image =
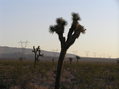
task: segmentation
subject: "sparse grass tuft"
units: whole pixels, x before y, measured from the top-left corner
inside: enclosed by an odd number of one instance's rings
[[[34,67],[34,62],[30,61],[21,61],[23,62],[12,60],[0,60],[0,89],[39,89],[53,89],[54,85],[55,71],[56,67],[56,63],[48,62],[49,61],[45,62],[41,61],[37,64],[35,68]],[[68,62],[64,62],[64,67],[63,65],[61,84],[61,89],[119,89],[119,66],[118,64],[110,63],[94,63],[82,62],[69,64]]]

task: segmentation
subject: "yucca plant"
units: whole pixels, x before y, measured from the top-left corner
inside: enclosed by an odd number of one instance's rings
[[[80,35],[80,33],[85,33],[86,28],[85,30],[84,28],[81,24],[80,25],[78,21],[81,20],[78,14],[76,13],[72,13],[72,24],[67,35],[67,39],[63,36],[65,27],[67,24],[67,22],[62,18],[57,18],[56,21],[56,25],[49,26],[51,27],[49,29],[50,33],[54,33],[55,32],[57,34],[61,44],[61,48],[60,55],[58,61],[57,69],[56,73],[55,88],[55,89],[59,89],[60,87],[60,79],[62,67],[64,58],[65,58],[66,53],[68,49],[75,41]]]
[[[35,66],[37,61],[38,62],[39,57],[44,55],[42,54],[41,53],[40,47],[39,45],[36,49],[35,46],[33,46],[33,50],[31,51],[34,53],[35,61],[34,59],[34,64]]]
[[[80,58],[80,56],[76,56],[77,61],[77,63]]]

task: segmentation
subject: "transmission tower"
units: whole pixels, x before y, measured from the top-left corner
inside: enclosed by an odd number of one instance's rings
[[[25,59],[25,51],[28,44],[29,43],[31,42],[27,41],[19,41],[18,43],[20,44],[21,48],[21,58],[19,59]]]

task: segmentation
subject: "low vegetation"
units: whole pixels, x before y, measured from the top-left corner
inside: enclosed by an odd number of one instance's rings
[[[41,61],[37,64],[35,68],[34,69],[34,65],[33,61],[25,61],[7,60],[0,60],[0,89],[52,89],[54,88],[56,68],[57,63],[56,62],[52,63],[52,61]],[[100,63],[92,62],[94,63],[84,62],[72,62],[70,65],[69,60],[68,62],[64,62],[65,66],[64,64],[62,71],[63,72],[61,82],[61,89],[119,89],[119,64],[113,63]]]

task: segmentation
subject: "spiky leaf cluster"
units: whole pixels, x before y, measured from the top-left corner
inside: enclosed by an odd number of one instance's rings
[[[78,13],[72,13],[72,20],[74,21],[77,20],[75,21],[80,20],[81,20],[81,19]]]
[[[54,25],[50,26],[50,32],[52,33],[56,32],[58,34],[63,34],[64,32],[64,26],[68,23],[62,18],[57,18],[56,21],[56,25],[52,26]]]
[[[86,28],[85,30],[83,26],[79,24],[78,20],[81,20],[80,16],[76,13],[72,13],[72,21],[73,19],[72,25],[70,29],[72,31],[69,31],[69,36],[74,35],[76,35],[76,38],[78,38],[80,34],[81,33],[85,33]]]
[[[83,28],[85,27],[79,24],[78,23],[75,30],[74,31],[75,36],[76,34],[76,38],[78,38],[81,32],[82,33],[84,34],[86,29]]]

